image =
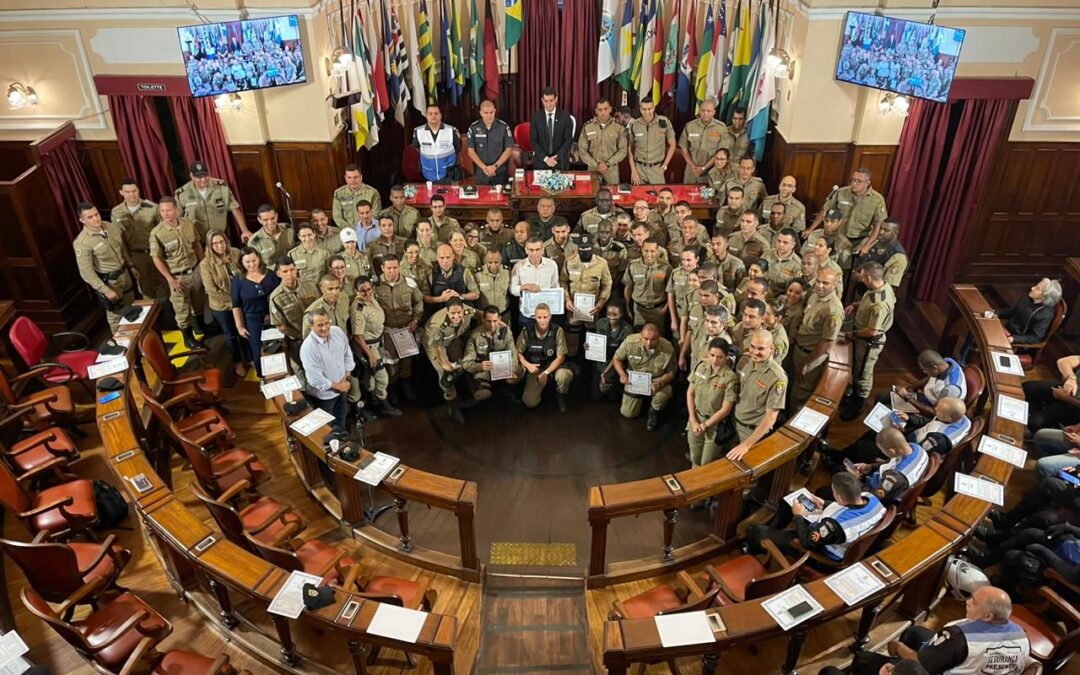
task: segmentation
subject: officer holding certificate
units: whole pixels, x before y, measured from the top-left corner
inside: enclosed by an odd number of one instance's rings
[[[636,418],[647,400],[650,404],[646,428],[649,432],[658,429],[660,413],[670,402],[673,394],[671,385],[675,378],[676,364],[676,352],[671,342],[660,336],[659,328],[655,324],[646,323],[638,334],[627,337],[616,351],[612,364],[623,387],[623,394],[620,413],[624,418]],[[601,392],[610,391],[615,385],[602,380],[600,386]]]

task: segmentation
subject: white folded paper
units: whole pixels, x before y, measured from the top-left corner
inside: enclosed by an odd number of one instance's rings
[[[316,408],[298,420],[289,425],[291,429],[305,436],[309,435],[323,426],[335,420],[334,416],[320,408]]]
[[[811,436],[817,436],[825,425],[830,420],[828,416],[820,412],[804,406],[790,421],[791,426]]]
[[[293,619],[298,618],[304,609],[303,594],[303,585],[311,583],[317,586],[322,585],[322,577],[297,571],[293,571],[270,603],[267,612]]]
[[[886,426],[891,424],[889,417],[892,411],[890,408],[879,402],[874,406],[863,420],[864,425],[876,432],[880,432]]]
[[[264,396],[267,400],[301,389],[300,383],[295,374],[287,377],[278,379],[261,385],[260,389]]]
[[[283,333],[276,327],[263,328],[261,335],[261,341],[264,342],[274,340],[279,340],[284,338]]]
[[[877,591],[885,587],[885,583],[875,575],[860,562],[853,565],[827,578],[825,582],[847,605],[853,605]]]
[[[90,365],[87,369],[89,379],[97,379],[127,370],[128,364],[127,360],[123,355],[109,360]]]
[[[996,482],[957,472],[955,476],[954,487],[957,493],[983,500],[999,506],[1004,505],[1004,487]]]
[[[354,476],[355,479],[372,486],[377,486],[387,477],[400,462],[399,458],[378,451]]]
[[[1028,418],[1028,404],[1026,401],[1002,394],[997,397],[997,414],[1003,418],[1023,424],[1027,424]]]
[[[716,639],[705,611],[690,612],[656,616],[654,619],[661,642],[664,648],[688,645],[713,643]]]
[[[424,612],[383,603],[379,603],[374,615],[367,629],[367,633],[410,643],[416,643],[428,615]]]
[[[389,335],[397,353],[399,359],[415,356],[419,353],[419,349],[413,333],[406,327],[389,329]]]
[[[585,356],[586,360],[602,363],[606,363],[607,359],[607,335],[598,333],[586,332],[585,345]]]
[[[261,368],[263,378],[284,374],[288,372],[288,365],[285,353],[277,353],[275,354],[263,355],[261,358]]]
[[[762,604],[764,608],[783,630],[787,630],[822,612],[823,608],[813,596],[801,586],[795,586],[774,596]]]
[[[561,315],[565,314],[565,307],[564,292],[562,288],[553,288],[551,289],[543,289],[537,292],[523,291],[522,293],[521,310],[523,315],[530,318],[534,316],[536,305],[543,303],[549,307],[552,315]]]
[[[589,293],[582,293],[578,292],[573,294],[573,299],[574,307],[573,318],[581,321],[590,322],[595,318],[591,313],[596,305],[596,295]]]
[[[988,435],[983,435],[978,446],[978,452],[994,457],[1020,468],[1024,468],[1027,457],[1027,452],[1020,448],[1005,443]]]

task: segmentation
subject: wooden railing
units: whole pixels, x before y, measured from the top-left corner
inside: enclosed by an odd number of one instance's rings
[[[397,535],[381,530],[367,516],[369,493],[365,485],[354,478],[359,461],[371,453],[364,449],[358,461],[348,462],[336,456],[327,457],[324,439],[331,429],[327,425],[306,436],[293,432],[288,425],[311,410],[306,410],[292,419],[284,412],[285,396],[277,396],[274,402],[282,418],[291,453],[306,487],[330,513],[352,528],[354,535],[385,553],[424,568],[474,582],[479,582],[479,561],[476,542],[475,521],[478,488],[476,482],[452,478],[401,465],[404,471],[380,484],[378,489],[393,497],[398,529]],[[411,502],[449,511],[454,514],[458,524],[459,554],[456,556],[417,545],[412,539],[409,527],[408,507]],[[334,472],[334,486],[326,485],[319,467],[320,462],[327,462]],[[299,400],[302,396],[299,391],[289,394],[290,400]]]
[[[126,381],[122,398],[98,406],[97,419],[109,464],[122,485],[175,591],[211,619],[230,631],[239,625],[242,605],[245,631],[232,631],[232,638],[267,661],[279,660],[292,667],[301,661],[291,631],[292,621],[264,611],[289,576],[287,572],[237,546],[206,525],[205,514],[195,514],[180,501],[157,474],[136,437],[136,429],[142,428],[131,385],[138,338],[152,328],[159,309],[155,307],[144,324],[126,329],[120,336],[131,339],[127,355],[130,370],[117,376]],[[330,645],[346,646],[357,674],[364,673],[365,647],[376,646],[402,650],[431,659],[435,674],[452,674],[457,625],[454,616],[429,613],[416,644],[373,635],[366,631],[379,604],[350,592],[337,591],[334,603],[317,611],[305,611],[298,620],[331,637]],[[255,616],[265,614],[272,622],[276,637],[249,630],[259,619],[247,617],[250,609]],[[151,489],[141,493],[135,491],[130,480],[141,473],[151,480]],[[201,601],[206,591],[214,596],[216,608]],[[356,609],[345,618],[345,608]]]
[[[705,465],[680,472],[637,481],[590,487],[588,517],[592,532],[588,584],[594,588],[674,571],[715,557],[732,546],[742,501],[743,489],[751,483],[768,479],[770,483],[768,501],[774,504],[786,493],[799,456],[813,439],[788,423],[761,440],[739,461],[722,458]],[[607,531],[612,518],[660,512],[664,517],[658,554],[633,560],[608,563],[607,558]],[[827,366],[807,406],[830,417],[835,414],[850,379],[850,343],[838,342],[831,349]],[[702,539],[676,549],[673,545],[679,509],[711,497],[717,499],[717,508],[710,533]]]
[[[940,594],[946,559],[972,536],[973,530],[992,506],[988,502],[956,494],[933,517],[900,541],[867,559],[869,569],[883,582],[885,588],[849,607],[820,579],[803,586],[823,606],[824,612],[795,627],[789,634],[783,673],[794,674],[803,645],[810,631],[857,610],[861,612],[851,651],[866,648],[874,621],[885,605],[897,603],[902,616],[913,622],[922,618]],[[605,622],[603,638],[605,667],[611,675],[624,675],[632,664],[684,657],[701,657],[703,675],[713,673],[724,649],[786,635],[762,607],[763,600],[754,600],[715,609],[727,629],[714,635],[716,642],[675,648],[662,647],[654,619],[636,619]],[[950,315],[949,330],[941,345],[943,353],[952,353],[960,332],[965,329],[973,333],[980,347],[992,396],[987,434],[1014,445],[1023,439],[1023,425],[997,416],[994,405],[999,394],[1023,398],[1019,377],[999,374],[989,362],[990,350],[1012,351],[1000,321],[981,318],[989,306],[974,286],[953,286],[950,296],[954,304]],[[972,473],[1007,485],[1014,466],[982,454]],[[885,576],[873,568],[876,560],[890,573]]]

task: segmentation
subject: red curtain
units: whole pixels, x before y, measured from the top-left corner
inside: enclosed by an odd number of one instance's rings
[[[529,0],[523,3],[524,30],[518,48],[518,101],[519,119],[529,121],[532,113],[541,106],[541,90],[546,87],[554,87],[560,94],[560,107],[566,107],[564,87],[570,84],[561,80],[562,72],[560,65],[564,58],[571,60],[579,55],[564,55],[561,45],[560,21],[557,0]],[[590,42],[592,51],[596,51],[597,38],[594,34]],[[584,45],[576,45],[580,49],[584,49]],[[579,125],[583,124],[579,116]]]
[[[206,163],[211,175],[221,179],[228,185],[237,201],[241,202],[235,171],[223,129],[212,98],[169,97],[168,101],[172,111],[186,165],[198,159]]]
[[[596,100],[599,96],[599,87],[596,81],[597,63],[597,49],[588,47],[596,42],[599,31],[596,0],[564,0],[563,7],[561,42],[569,53],[556,61],[561,63],[562,71],[556,86],[560,94],[560,105],[576,116],[578,132],[592,116]]]
[[[109,106],[117,135],[120,152],[126,170],[138,183],[144,197],[156,201],[160,196],[173,194],[176,187],[170,168],[167,148],[153,101],[150,97],[126,95],[109,95]]]
[[[991,173],[992,163],[1011,116],[1014,101],[1003,99],[963,99],[941,104],[920,100],[915,101],[903,128],[888,192],[891,215],[901,221],[900,238],[915,264],[911,286],[912,295],[921,300],[944,301],[961,259],[962,247],[967,238]]]
[[[82,228],[76,216],[76,208],[79,202],[92,201],[92,193],[82,165],[76,152],[73,133],[71,137],[53,146],[46,152],[39,153],[40,162],[45,172],[62,220],[66,225],[72,241]]]

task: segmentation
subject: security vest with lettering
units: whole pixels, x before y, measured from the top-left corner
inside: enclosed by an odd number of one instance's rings
[[[432,296],[437,297],[447,290],[453,290],[461,294],[467,293],[467,289],[465,279],[465,269],[462,265],[455,263],[448,274],[443,271],[441,267],[436,267],[432,272],[431,290]]]
[[[426,125],[415,132],[420,146],[420,161],[423,174],[432,180],[443,180],[446,176],[447,170],[456,165],[456,154],[454,148],[454,135],[457,131],[445,125],[440,126],[438,132],[434,132]]]

